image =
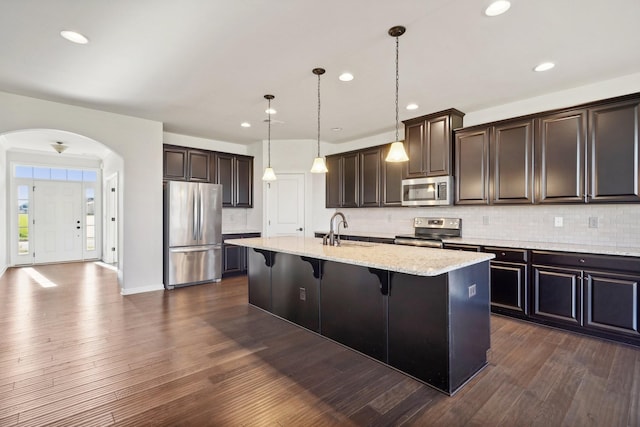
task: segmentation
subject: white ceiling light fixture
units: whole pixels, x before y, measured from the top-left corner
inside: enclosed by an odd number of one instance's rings
[[[396,115],[395,140],[391,145],[389,152],[385,159],[388,162],[404,162],[409,160],[409,159],[405,150],[403,141],[399,141],[399,112],[398,103],[399,81],[399,37],[406,32],[406,28],[402,26],[395,26],[388,30],[388,34],[396,39],[395,78],[396,76],[395,99],[395,111]]]
[[[539,72],[547,71],[555,67],[555,64],[552,62],[544,62],[542,63],[541,63],[534,68],[534,71]]]
[[[87,37],[77,32],[69,30],[62,30],[60,33],[61,37],[65,38],[67,40],[77,44],[87,44],[89,41]]]
[[[509,10],[511,5],[509,1],[503,0],[498,0],[490,4],[485,10],[485,15],[491,17],[497,16],[502,14]]]
[[[408,110],[415,110],[419,108],[419,105],[415,103],[411,103],[406,106],[407,111]]]
[[[354,78],[353,74],[352,74],[348,72],[344,72],[339,76],[339,80],[346,82],[352,81]]]
[[[252,125],[248,122],[242,122],[240,126],[244,128],[250,128],[251,126]]]
[[[63,142],[57,141],[55,142],[57,143],[51,145],[54,150],[60,154],[69,148],[68,147],[68,146],[63,144]]]
[[[317,157],[314,159],[313,164],[311,169],[311,173],[327,173],[328,171],[325,162],[324,157],[321,157],[320,152],[320,113],[321,109],[320,86],[320,79],[321,75],[325,73],[325,69],[321,68],[315,68],[311,71],[317,76],[317,139]]]
[[[272,118],[268,117],[268,162],[267,167],[264,172],[262,179],[264,181],[273,181],[277,179],[274,171],[270,163],[270,143],[271,123],[271,119]],[[263,97],[268,100],[268,109],[266,110],[267,114],[275,114],[268,111],[272,111],[271,106],[271,100],[275,98],[274,95],[267,94]]]

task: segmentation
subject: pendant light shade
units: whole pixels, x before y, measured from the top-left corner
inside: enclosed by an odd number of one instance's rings
[[[268,94],[263,97],[268,100],[268,107],[267,111],[269,112],[267,120],[268,126],[268,163],[267,167],[264,172],[262,179],[264,181],[273,181],[277,179],[274,171],[270,163],[270,144],[271,122],[271,111],[273,111],[271,108],[271,100],[275,98],[274,95],[270,95]]]
[[[395,63],[396,69],[395,106],[396,117],[395,140],[396,141],[392,142],[390,150],[385,160],[388,162],[404,162],[409,160],[402,141],[399,140],[399,112],[398,103],[399,81],[399,37],[405,33],[406,28],[402,26],[396,26],[389,29],[388,34],[396,39],[396,52]]]
[[[311,170],[311,173],[328,173],[324,158],[320,156],[320,105],[321,107],[320,98],[320,76],[326,72],[323,68],[315,68],[311,71],[318,77],[317,90],[318,99],[317,108],[317,156],[314,160]]]

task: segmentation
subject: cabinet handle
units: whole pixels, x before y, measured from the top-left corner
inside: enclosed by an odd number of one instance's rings
[[[501,252],[501,256],[506,256],[506,253],[505,252]]]
[[[585,263],[585,259],[579,259],[580,264],[581,263]]]

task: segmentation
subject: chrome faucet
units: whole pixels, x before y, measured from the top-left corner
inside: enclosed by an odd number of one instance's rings
[[[344,226],[344,228],[349,228],[345,217],[343,213],[339,212],[335,212],[332,216],[330,220],[330,229],[329,234],[325,235],[323,239],[323,244],[326,245],[336,246],[340,246],[340,236],[339,229],[341,222]],[[343,219],[337,222],[336,229],[337,233],[334,232],[334,226],[335,218],[339,216]]]

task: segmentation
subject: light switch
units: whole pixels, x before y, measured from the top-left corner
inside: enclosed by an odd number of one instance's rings
[[[563,217],[555,217],[554,220],[554,226],[557,227],[563,227]]]

